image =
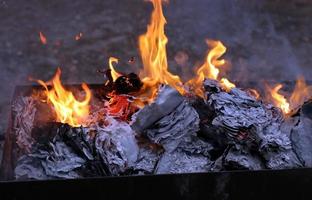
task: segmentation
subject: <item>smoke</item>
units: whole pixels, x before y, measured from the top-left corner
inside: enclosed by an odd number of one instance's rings
[[[141,65],[137,47],[137,37],[144,32],[149,21],[151,9],[151,4],[143,0],[130,0],[52,1],[44,1],[34,0],[24,1],[13,0],[0,2],[0,24],[1,28],[0,43],[0,77],[1,81],[0,88],[0,133],[5,129],[9,115],[10,102],[15,86],[19,84],[30,84],[28,76],[45,80],[50,79],[59,65],[62,70],[62,80],[66,83],[78,82],[99,83],[103,80],[96,70],[107,67],[109,56],[117,57],[120,61],[115,69],[127,72],[133,71],[138,72]],[[208,48],[205,43],[206,38],[221,40],[228,48],[225,58],[232,63],[232,67],[227,73],[227,77],[234,81],[285,80],[294,80],[297,74],[302,74],[308,76],[312,74],[308,68],[312,61],[308,54],[312,49],[309,28],[312,15],[307,12],[297,16],[299,12],[312,7],[308,4],[288,13],[278,12],[286,6],[291,5],[293,1],[268,4],[268,1],[218,0],[170,0],[164,9],[168,24],[165,29],[169,39],[167,52],[171,71],[187,79],[192,76],[194,66],[198,66],[204,59]],[[39,31],[43,31],[47,39],[47,45],[42,45],[39,40]],[[74,38],[81,31],[83,35],[78,41]],[[136,63],[129,65],[128,60],[133,57]]]
[[[298,74],[311,74],[311,70],[308,70],[309,66],[303,66],[297,61],[305,58],[298,51],[298,47],[291,43],[292,37],[289,26],[287,19],[294,19],[286,13],[279,13],[278,9],[285,9],[286,5],[281,2],[269,6],[267,1],[242,1],[238,0],[234,1],[222,0],[217,1],[211,0],[199,0],[195,1],[183,0],[174,0],[167,9],[168,23],[167,27],[169,38],[169,48],[168,52],[175,52],[180,49],[187,49],[190,59],[193,59],[193,63],[199,60],[204,60],[207,49],[204,42],[205,38],[220,40],[224,43],[228,50],[225,57],[233,64],[228,74],[231,80],[243,82],[266,80],[280,81],[289,80],[295,80]],[[295,31],[309,32],[309,29],[300,29]],[[301,18],[295,19],[299,22],[303,21]],[[177,74],[180,70],[175,65]],[[274,7],[273,11],[268,8]],[[290,1],[289,5],[293,4]]]

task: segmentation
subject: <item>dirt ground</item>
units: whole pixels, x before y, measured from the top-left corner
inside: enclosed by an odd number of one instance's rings
[[[0,25],[1,29],[0,40],[0,75],[1,79],[0,90],[0,134],[4,132],[7,122],[10,101],[15,85],[20,84],[29,84],[28,76],[45,80],[50,79],[59,65],[62,70],[64,83],[84,82],[91,83],[104,81],[101,76],[96,70],[107,67],[108,57],[113,56],[120,58],[117,69],[127,72],[133,71],[138,72],[141,64],[138,54],[137,43],[138,35],[145,32],[151,10],[151,4],[142,0],[91,0],[87,1],[79,0],[72,1],[58,0],[53,1],[43,0],[0,0]],[[206,38],[215,39],[223,41],[228,50],[225,56],[231,63],[231,69],[227,71],[227,75],[232,81],[265,80],[294,80],[298,74],[303,74],[307,79],[311,79],[312,49],[312,4],[310,0],[274,1],[265,0],[261,1],[253,0],[172,0],[163,8],[168,22],[166,30],[169,39],[168,50],[169,65],[172,72],[181,75],[185,80],[192,75],[194,67],[201,63],[207,50]],[[188,59],[183,63],[178,64],[174,58],[178,55],[187,55]],[[47,45],[42,45],[39,41],[39,31],[43,32],[47,39]],[[75,40],[75,36],[81,32],[83,37],[78,41]],[[127,62],[131,57],[135,57],[135,63],[131,64]]]

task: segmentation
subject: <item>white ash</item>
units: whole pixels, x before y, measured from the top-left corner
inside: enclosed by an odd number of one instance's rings
[[[230,142],[242,144],[246,145],[253,150],[256,150],[265,160],[265,167],[272,169],[292,168],[301,166],[301,164],[293,151],[289,137],[289,135],[280,131],[283,120],[282,113],[277,109],[272,106],[263,104],[262,102],[257,100],[246,92],[234,87],[229,93],[222,91],[220,86],[214,81],[208,79],[203,83],[206,90],[207,100],[206,104],[208,109],[214,112],[214,117],[211,121],[211,127],[217,128],[227,136]]]
[[[299,111],[299,116],[295,116],[293,117],[297,119],[297,122],[293,127],[291,130],[291,139],[293,148],[302,163],[303,163],[304,167],[312,167],[312,102],[310,99],[310,101],[304,104]]]
[[[40,180],[54,178],[66,178],[68,179],[81,177],[79,175],[75,170],[83,166],[85,162],[82,158],[75,154],[71,148],[67,146],[64,142],[60,141],[55,141],[55,143],[49,143],[50,150],[40,149],[30,154],[25,155],[20,158],[15,169],[15,175],[16,179],[23,179],[27,178]]]
[[[139,149],[139,153],[138,158],[134,167],[133,168],[136,172],[137,170],[139,174],[151,174],[155,173],[155,168],[160,158],[160,152],[157,152],[157,151],[147,147],[142,147]]]
[[[128,167],[133,167],[138,157],[139,149],[135,137],[135,133],[127,123],[120,121],[115,120],[111,117],[109,126],[101,127],[97,127],[97,134],[95,142],[95,146],[102,159],[106,162],[110,169],[110,171],[113,175],[117,175],[125,171]]]
[[[13,131],[15,134],[16,138],[16,142],[20,149],[26,152],[30,152],[31,148],[35,141],[34,140],[31,135],[32,128],[34,127],[34,123],[35,117],[37,110],[35,104],[36,106],[36,101],[34,98],[30,97],[24,97],[20,96],[13,102],[12,107],[12,113],[15,117],[13,120]]]
[[[226,152],[223,159],[223,167],[227,170],[259,170],[264,168],[263,164],[260,157],[256,154],[251,152],[250,151],[246,146],[238,145],[240,144],[236,144],[232,146],[226,151]]]
[[[132,124],[132,128],[142,134],[147,136],[152,142],[163,145],[164,149],[167,151],[173,151],[179,144],[182,138],[191,135],[195,135],[199,128],[199,117],[195,109],[187,103],[178,91],[168,86],[163,86],[160,90],[155,102],[145,107],[136,113],[133,119]]]
[[[208,143],[196,137],[191,136],[183,138],[183,142],[181,142],[177,148],[173,152],[165,151],[161,157],[157,165],[155,173],[158,174],[183,173],[206,172],[211,171],[212,162],[209,158],[209,151],[213,147]],[[190,147],[195,147],[193,148]]]
[[[195,135],[199,128],[199,117],[197,113],[194,108],[189,105],[186,101],[183,101],[175,110],[168,115],[159,120],[160,121],[155,122],[153,126],[145,130],[144,134],[146,134],[149,139],[155,143],[162,145],[166,151],[173,151],[179,144],[182,139],[187,136]]]
[[[176,107],[180,105],[183,100],[183,98],[179,93],[178,91],[174,89],[167,85],[165,85],[160,87],[158,95],[154,102],[147,106],[146,106],[140,110],[132,116],[131,126],[135,131],[139,133],[143,131],[147,128],[151,126],[156,122],[165,116],[171,113]]]

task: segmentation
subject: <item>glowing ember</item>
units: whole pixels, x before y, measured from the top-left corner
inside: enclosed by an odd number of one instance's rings
[[[269,88],[268,89],[272,99],[273,103],[276,107],[278,107],[286,114],[290,112],[290,105],[287,100],[283,95],[279,93],[279,90],[284,86],[281,84],[277,84],[273,89]]]
[[[75,36],[75,40],[77,41],[81,39],[83,35],[81,32]]]
[[[47,45],[47,40],[43,33],[41,32],[39,32],[39,36],[41,43],[45,45],[46,43]]]
[[[108,103],[108,114],[115,117],[119,118],[123,120],[127,120],[128,116],[130,115],[133,110],[132,111],[131,106],[127,96],[125,95],[118,95],[112,94],[110,99]]]
[[[51,103],[56,113],[57,118],[56,121],[64,123],[67,123],[72,126],[75,127],[81,126],[86,118],[89,114],[89,104],[91,97],[91,91],[85,83],[82,84],[82,88],[86,94],[84,101],[78,101],[74,96],[72,92],[66,90],[61,83],[60,76],[62,71],[58,68],[56,73],[52,81],[52,89],[49,89],[46,83],[38,79],[38,83],[45,87],[46,90],[45,93],[47,97],[47,102]]]
[[[113,81],[114,81],[119,77],[122,75],[117,72],[116,71],[113,66],[113,63],[118,63],[118,59],[113,57],[110,57],[109,60],[109,68],[111,71],[111,75],[113,79]]]
[[[166,23],[166,20],[163,14],[162,7],[162,0],[152,0],[152,2],[154,9],[151,16],[151,21],[147,28],[147,32],[139,37],[139,45],[142,61],[144,66],[144,70],[141,74],[142,80],[144,84],[144,89],[150,90],[149,98],[153,98],[157,91],[159,84],[167,84],[176,89],[181,93],[185,92],[184,91],[181,81],[179,77],[170,73],[168,70],[167,58],[166,49],[166,45],[168,41],[164,31],[164,27]]]
[[[199,96],[204,97],[204,95],[202,89],[202,84],[205,78],[213,79],[214,80],[218,80],[219,70],[217,67],[219,67],[225,64],[225,60],[220,58],[226,51],[226,47],[220,41],[206,40],[207,44],[213,48],[208,52],[205,63],[197,70],[196,74],[197,76],[188,82],[187,85],[189,85],[194,92],[196,94]],[[227,79],[223,78],[222,78],[220,82],[223,87],[228,91],[232,88],[236,86]]]

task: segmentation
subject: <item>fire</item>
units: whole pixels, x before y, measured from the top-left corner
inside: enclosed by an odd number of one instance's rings
[[[306,101],[312,97],[312,85],[308,86],[305,81],[303,77],[299,77],[297,80],[295,87],[291,95],[290,96],[289,101],[282,95],[278,93],[281,88],[282,88],[282,84],[280,84],[276,85],[273,89],[269,88],[268,89],[273,101],[273,104],[278,107],[282,109],[282,111],[286,114],[290,112],[292,110],[294,110],[299,107]]]
[[[63,123],[67,123],[72,126],[75,127],[81,126],[84,120],[89,114],[89,103],[91,99],[91,91],[85,83],[82,84],[82,88],[86,94],[84,101],[78,101],[74,96],[72,92],[66,90],[63,86],[60,79],[61,71],[58,67],[56,74],[52,80],[52,89],[49,89],[46,83],[38,79],[38,83],[45,87],[46,90],[45,93],[47,97],[47,102],[51,103],[56,113],[56,117],[57,117],[56,121]]]
[[[290,105],[287,100],[283,95],[279,93],[280,89],[284,86],[281,84],[277,84],[273,89],[269,88],[268,89],[272,99],[273,103],[276,107],[278,107],[286,114],[290,112]]]
[[[166,47],[168,40],[165,34],[164,27],[166,23],[166,20],[163,14],[162,5],[162,0],[151,0],[154,8],[151,17],[151,21],[147,28],[147,32],[139,37],[139,47],[144,68],[141,74],[143,76],[142,81],[145,84],[143,89],[152,91],[149,98],[153,98],[157,91],[159,84],[167,84],[176,89],[181,93],[185,92],[184,91],[180,78],[176,75],[171,74],[168,70]]]
[[[224,78],[223,77],[220,81],[221,86],[227,91],[227,92],[231,90],[231,89],[236,87],[235,84],[231,83],[228,79]]]
[[[289,100],[290,104],[292,109],[294,109],[300,106],[306,101],[311,98],[312,94],[312,88],[311,84],[309,87],[306,83],[304,77],[299,77],[297,80],[296,85],[293,92],[292,93]]]
[[[221,71],[217,68],[225,64],[225,60],[220,58],[226,51],[226,47],[223,45],[221,41],[206,40],[207,44],[213,48],[207,54],[205,63],[197,70],[196,75],[198,75],[186,84],[190,86],[196,95],[203,97],[204,97],[204,95],[202,89],[202,84],[205,78],[213,79],[214,80],[218,80],[219,72]],[[225,78],[221,78],[220,83],[225,89],[227,91],[236,86],[227,79]]]
[[[248,89],[247,92],[251,95],[255,97],[257,99],[261,98],[260,97],[260,95],[258,91],[254,89]]]
[[[111,71],[111,75],[113,79],[113,81],[114,81],[119,77],[122,75],[117,72],[116,71],[113,66],[113,63],[118,63],[118,59],[113,57],[110,57],[109,60],[109,68]]]
[[[39,32],[39,36],[41,43],[45,45],[46,43],[47,45],[47,39],[42,32]]]

